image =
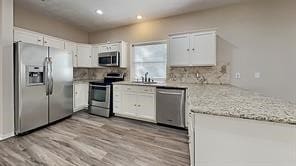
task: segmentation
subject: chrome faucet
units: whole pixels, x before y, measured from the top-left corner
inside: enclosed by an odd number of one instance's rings
[[[145,75],[145,82],[149,81],[148,80],[148,74],[150,73],[146,72]]]

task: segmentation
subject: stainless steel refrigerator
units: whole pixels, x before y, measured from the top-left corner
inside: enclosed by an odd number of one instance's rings
[[[72,56],[67,51],[59,49],[31,44],[20,42],[14,43],[14,60],[15,106],[15,133],[20,134],[54,122],[72,115],[73,111],[73,75]]]

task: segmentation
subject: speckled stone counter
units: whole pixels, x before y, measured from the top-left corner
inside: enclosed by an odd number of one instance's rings
[[[296,103],[292,103],[288,102],[278,99],[266,96],[230,85],[213,85],[191,84],[166,83],[156,84],[142,84],[127,82],[118,82],[114,84],[127,85],[149,86],[160,87],[185,88],[187,89],[187,100],[188,108],[193,112],[197,113],[239,118],[257,120],[274,122],[281,123],[296,124]]]
[[[171,82],[158,83],[154,84],[150,84],[138,83],[126,81],[123,81],[119,82],[114,82],[113,85],[126,85],[141,86],[146,86],[159,87],[163,87],[176,88],[187,89],[189,84],[182,84]],[[193,84],[191,85],[195,85],[197,84]]]
[[[72,82],[77,83],[87,83],[97,81],[103,81],[101,80],[75,80]]]
[[[258,93],[253,92],[246,90],[241,89],[230,85],[190,85],[188,91],[188,98],[189,106],[192,112],[222,116],[258,120],[292,124],[296,124],[296,104],[277,99],[271,97],[267,97]]]

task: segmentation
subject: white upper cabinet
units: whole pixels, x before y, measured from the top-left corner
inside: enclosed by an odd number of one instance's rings
[[[61,39],[53,37],[48,36],[44,36],[44,46],[56,48],[60,49],[64,49],[65,47],[65,41]]]
[[[77,44],[77,60],[78,62],[77,67],[92,67],[92,46],[87,44]]]
[[[169,64],[171,65],[180,66],[184,66],[188,65],[190,52],[190,38],[188,34],[183,34],[185,35],[181,35],[171,36],[169,40]]]
[[[65,47],[65,41],[62,39],[57,38],[34,32],[27,30],[19,28],[14,28],[14,41],[16,42],[20,41],[22,42],[29,43],[51,47],[55,48],[64,49]]]
[[[212,66],[216,65],[216,33],[214,32],[206,32],[204,33],[195,33],[190,36],[190,42],[191,54],[189,60],[193,66]]]
[[[171,66],[215,66],[216,64],[216,32],[214,31],[207,31],[209,32],[187,33],[189,34],[175,35],[170,36],[169,41],[169,54],[168,59],[170,67]]]
[[[72,55],[73,61],[73,67],[77,67],[78,66],[78,62],[77,49],[77,44],[73,42],[66,41],[65,44],[65,49]]]
[[[115,43],[111,44],[107,44],[98,46],[100,47],[100,52],[102,53],[107,52],[111,52],[120,51],[120,43]]]
[[[36,33],[20,29],[16,28],[14,30],[14,42],[19,42],[19,41],[27,43],[35,44],[39,45],[43,45],[43,35],[41,34]]]
[[[93,45],[92,48],[92,58],[91,63],[92,61],[92,67],[97,67],[97,68],[102,66],[99,66],[98,59],[98,55],[100,52],[100,46],[98,45]]]

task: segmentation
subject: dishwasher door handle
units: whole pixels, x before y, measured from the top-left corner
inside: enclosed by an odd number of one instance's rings
[[[183,93],[179,93],[169,92],[159,91],[157,92],[161,94],[172,95],[183,95]]]

